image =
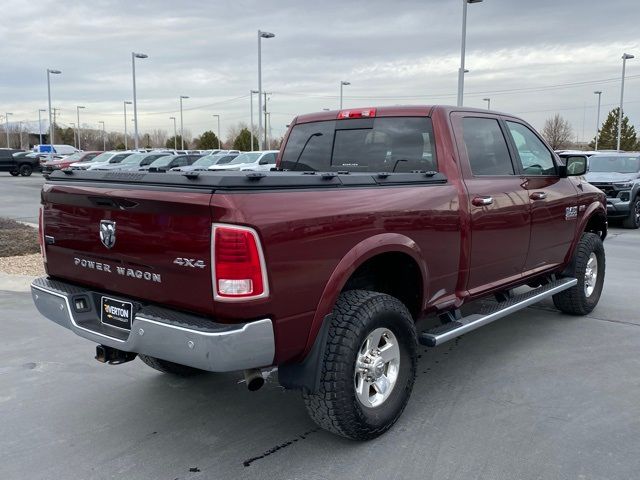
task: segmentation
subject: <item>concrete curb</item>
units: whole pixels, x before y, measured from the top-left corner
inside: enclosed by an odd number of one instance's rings
[[[0,272],[0,290],[6,291],[17,292],[26,292],[30,291],[30,285],[33,280],[38,277],[27,275],[12,275]]]

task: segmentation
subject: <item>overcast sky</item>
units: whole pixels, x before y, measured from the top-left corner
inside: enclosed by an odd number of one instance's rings
[[[455,104],[460,50],[462,0],[273,1],[111,0],[72,1],[68,0],[3,0],[0,28],[0,112],[13,112],[12,121],[37,119],[38,108],[47,108],[46,67],[64,71],[52,81],[53,106],[61,109],[60,124],[75,122],[75,105],[85,105],[80,123],[97,128],[98,121],[105,120],[107,130],[123,130],[122,101],[132,99],[131,50],[146,53],[150,58],[137,61],[138,111],[141,132],[164,129],[173,134],[170,116],[178,114],[178,95],[191,96],[184,104],[184,126],[195,135],[217,127],[212,114],[221,114],[223,139],[228,125],[249,121],[249,90],[257,88],[257,29],[274,32],[277,37],[263,41],[263,88],[272,94],[269,100],[274,136],[280,136],[294,115],[338,106],[340,79],[352,82],[345,90],[345,107],[403,104]],[[619,103],[622,52],[634,53],[638,58],[627,62],[625,109],[635,127],[640,127],[640,3],[636,0],[488,0],[468,7],[465,106],[484,107],[483,97],[491,97],[491,108],[519,115],[540,129],[545,119],[558,112],[570,121],[579,140],[591,138],[595,133],[596,99],[593,90],[602,90],[603,114]]]

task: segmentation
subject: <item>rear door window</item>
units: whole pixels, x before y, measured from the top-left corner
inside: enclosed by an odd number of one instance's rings
[[[505,138],[497,120],[492,118],[466,117],[463,121],[463,136],[468,158],[473,175],[478,176],[491,176],[514,175],[515,173]]]
[[[288,170],[359,171],[370,172],[385,171],[390,172],[437,171],[437,166],[431,119],[423,117],[381,117],[372,119],[351,119],[300,124],[293,127],[283,153],[281,167]]]

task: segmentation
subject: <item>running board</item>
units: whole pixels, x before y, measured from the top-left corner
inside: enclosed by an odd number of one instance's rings
[[[495,321],[517,311],[525,308],[555,294],[573,287],[578,284],[576,278],[562,278],[522,294],[511,297],[507,300],[489,306],[483,313],[473,314],[444,324],[423,332],[419,336],[419,343],[426,346],[434,347]]]

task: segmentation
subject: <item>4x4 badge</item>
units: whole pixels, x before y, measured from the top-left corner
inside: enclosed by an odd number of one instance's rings
[[[107,248],[111,249],[115,245],[116,239],[116,224],[114,221],[106,220],[101,220],[100,225],[99,233],[102,244]]]

